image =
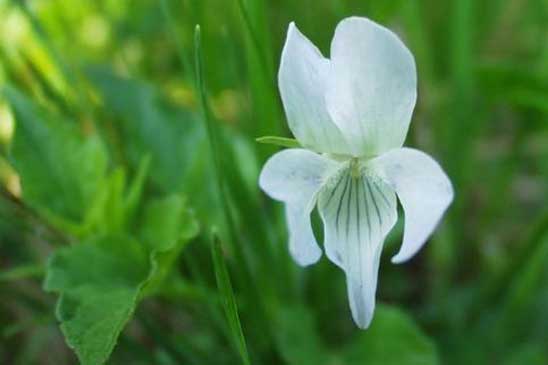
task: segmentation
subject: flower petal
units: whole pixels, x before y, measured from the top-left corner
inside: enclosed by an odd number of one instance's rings
[[[313,234],[310,222],[310,214],[316,204],[316,196],[329,174],[336,169],[337,163],[305,149],[286,149],[276,154],[269,159],[264,166],[259,179],[259,185],[269,196],[286,204],[286,216],[288,223],[290,252],[297,263],[304,266],[314,263],[321,257],[321,251]]]
[[[397,219],[397,214],[395,194],[391,188],[378,179],[365,175],[353,176],[348,167],[332,177],[318,196],[318,208],[324,224],[325,234],[324,244],[328,258],[344,270],[347,278],[347,287],[352,315],[357,325],[362,328],[367,328],[371,322],[375,305],[375,295],[377,284],[377,278],[381,252],[385,238],[394,225]]]
[[[324,97],[326,80],[330,62],[322,56],[319,50],[298,30],[293,22],[289,26],[286,42],[282,54],[278,77],[280,93],[286,113],[290,129],[302,145],[317,151],[342,154],[349,152],[347,144],[337,126],[332,122],[325,105]]]
[[[405,223],[403,243],[398,254],[392,258],[392,263],[400,263],[406,261],[418,252],[435,228],[453,199],[453,190],[450,180],[436,161],[426,154],[420,151],[408,148],[403,148],[390,151],[371,161],[370,166],[375,170],[377,174],[394,188],[404,209],[405,217]]]
[[[331,116],[353,148],[354,156],[378,155],[390,149],[401,147],[405,139],[416,100],[416,67],[412,54],[393,32],[365,18],[351,17],[340,22],[336,29],[331,48],[331,71],[328,77],[326,100],[328,110]]]

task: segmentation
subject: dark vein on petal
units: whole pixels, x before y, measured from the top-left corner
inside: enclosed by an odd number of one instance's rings
[[[343,179],[344,175],[344,173],[341,173],[341,175],[336,185],[332,191],[326,203],[325,204],[326,208],[328,206],[336,192],[339,187],[339,186]]]
[[[362,256],[362,246],[360,226],[361,226],[360,207],[360,198],[359,189],[361,185],[356,179],[356,195],[357,199],[356,203],[357,223],[357,234],[358,254],[359,276],[360,296],[363,289],[363,279]]]
[[[350,203],[352,199],[352,193],[354,185],[354,180],[355,179],[351,178],[350,188],[348,197],[347,202],[347,213],[346,228],[345,232],[346,236],[346,240],[348,241],[349,235],[350,215]]]
[[[390,208],[390,204],[388,198],[387,198],[382,190],[377,184],[373,184],[373,185],[378,192],[379,192],[386,204],[388,208]]]
[[[369,208],[367,200],[367,194],[365,188],[365,186],[363,190],[364,198],[364,203],[366,210],[366,216],[368,228],[368,232],[369,244],[371,244],[371,230],[370,215]],[[363,179],[364,183],[366,180],[366,179],[364,176]]]
[[[340,197],[339,204],[337,210],[335,226],[337,234],[338,237],[339,227],[340,211],[341,209],[343,200],[346,193],[347,187],[348,189],[348,184],[350,180],[350,176],[348,175],[346,183],[343,191]]]
[[[379,223],[379,229],[382,233],[382,227],[383,223],[382,218],[379,211],[375,197],[372,192],[369,181],[367,180],[366,179],[366,183],[373,202],[374,207],[378,217]]]
[[[361,184],[360,185],[356,179],[356,196],[357,200],[356,205],[357,225],[357,239],[359,243],[360,241],[360,235],[361,237],[360,230],[360,206],[359,208],[360,203],[359,188]]]

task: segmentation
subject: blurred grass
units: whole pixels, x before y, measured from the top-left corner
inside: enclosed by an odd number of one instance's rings
[[[358,1],[172,0],[132,2],[128,0],[30,1],[0,0],[0,139],[2,146],[0,160],[0,362],[10,364],[71,364],[77,361],[64,340],[54,317],[56,297],[41,290],[47,256],[115,232],[149,247],[156,236],[161,247],[191,228],[186,222],[173,226],[166,213],[177,206],[168,202],[186,199],[200,223],[203,233],[159,261],[161,274],[119,338],[109,364],[233,364],[248,360],[253,364],[463,364],[543,364],[548,356],[548,314],[548,273],[546,269],[548,178],[548,6],[547,0]],[[276,146],[254,142],[258,136],[289,136],[276,86],[276,71],[288,23],[293,20],[327,55],[335,24],[348,15],[364,15],[395,29],[416,56],[419,76],[419,100],[406,144],[427,151],[442,163],[455,183],[456,202],[426,249],[407,265],[393,266],[387,260],[401,241],[401,226],[389,237],[381,266],[378,300],[382,302],[369,332],[359,332],[351,322],[342,273],[325,259],[304,271],[288,258],[282,206],[263,197],[256,184],[259,168]],[[216,244],[212,261],[209,232],[212,226],[218,226],[226,251]],[[195,25],[201,25],[201,56],[195,65]],[[227,294],[231,299],[229,318],[242,320],[238,327],[225,319]],[[221,290],[217,292],[215,276],[224,265]],[[244,333],[247,351],[243,351],[240,333]]]

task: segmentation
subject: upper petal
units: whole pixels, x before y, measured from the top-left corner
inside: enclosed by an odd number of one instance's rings
[[[328,176],[338,166],[335,162],[310,151],[302,149],[288,149],[280,152],[271,157],[264,166],[259,179],[259,185],[268,195],[277,200],[283,201],[286,205],[286,216],[288,225],[290,252],[295,261],[301,265],[308,265],[317,261],[321,255],[321,251],[313,234],[310,222],[310,214],[316,202],[316,196]]]
[[[365,18],[353,17],[342,20],[337,26],[331,47],[331,71],[328,76],[326,99],[327,107],[331,116],[353,148],[354,155],[360,156],[380,154],[390,149],[399,147],[403,145],[416,101],[417,91],[416,65],[413,56],[399,38],[391,31]]]
[[[288,30],[287,37],[282,53],[278,77],[280,92],[290,129],[302,145],[320,152],[328,152],[341,154],[349,152],[348,146],[337,126],[332,122],[325,105],[325,90],[327,75],[329,71],[329,60],[323,57],[318,49],[298,30],[294,23],[290,23]]]
[[[362,174],[354,177],[349,168],[342,170],[331,179],[320,193],[318,199],[318,208],[324,224],[325,236],[324,245],[328,258],[339,266],[345,271],[347,280],[347,287],[351,310],[355,323],[362,328],[367,328],[372,320],[375,304],[375,296],[377,285],[377,278],[381,253],[385,237],[394,225],[397,219],[396,201],[394,192],[391,188],[378,179]]]
[[[398,254],[392,258],[392,262],[401,263],[412,257],[423,245],[435,228],[453,199],[453,190],[450,180],[436,161],[426,154],[420,151],[408,148],[403,148],[390,151],[371,161],[370,165],[380,177],[389,183],[395,190],[403,207],[405,215],[405,223],[403,243]]]

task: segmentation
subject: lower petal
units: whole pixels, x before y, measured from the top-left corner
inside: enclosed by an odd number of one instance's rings
[[[341,171],[328,182],[318,197],[318,205],[320,214],[324,223],[325,235],[324,245],[328,258],[344,270],[347,278],[347,286],[351,310],[354,320],[359,327],[364,328],[369,326],[374,312],[378,270],[382,247],[386,236],[397,220],[396,199],[393,190],[377,178],[362,173],[356,174],[352,172],[350,166]]]

